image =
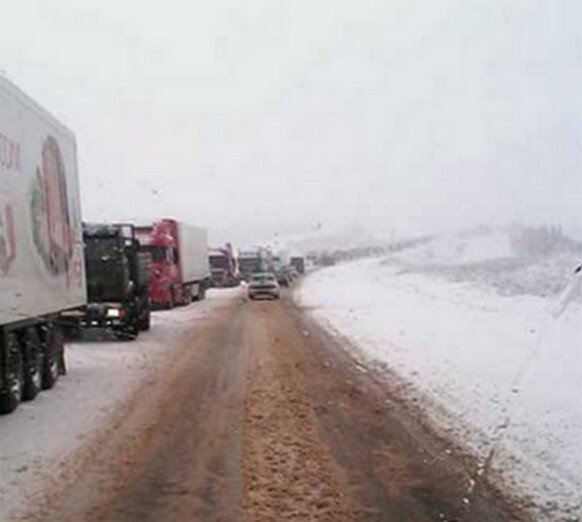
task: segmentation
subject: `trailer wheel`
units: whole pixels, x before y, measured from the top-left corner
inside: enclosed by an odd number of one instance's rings
[[[191,304],[193,299],[191,286],[184,286],[182,290],[183,299],[181,303],[179,304],[182,306],[187,306]]]
[[[16,409],[22,400],[22,394],[24,385],[23,370],[22,355],[19,342],[15,333],[9,333],[6,337],[6,345],[8,358],[6,371],[7,389],[3,394],[0,394],[0,413],[5,414],[10,413]]]
[[[151,327],[151,312],[149,308],[148,308],[146,312],[144,314],[140,319],[139,324],[139,330],[142,331],[149,331]]]
[[[44,327],[43,352],[43,362],[42,385],[42,389],[49,389],[53,387],[58,379],[61,373],[65,374],[64,361],[64,352],[63,335],[61,329],[56,327]]]
[[[24,384],[22,396],[23,400],[33,400],[42,389],[43,355],[42,347],[36,327],[25,328],[22,338],[22,345],[24,377]]]

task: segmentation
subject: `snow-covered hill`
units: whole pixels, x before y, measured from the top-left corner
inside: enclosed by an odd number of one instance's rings
[[[484,462],[492,455],[490,477],[509,485],[532,509],[536,520],[575,520],[582,515],[582,401],[582,304],[580,295],[564,311],[559,298],[572,280],[574,268],[582,262],[582,256],[567,242],[558,241],[543,254],[526,253],[514,231],[484,231],[440,238],[391,256],[348,263],[319,271],[306,278],[298,297],[329,328],[347,337],[356,346],[357,356],[369,364],[376,365],[403,382],[406,396],[416,399],[434,423]]]

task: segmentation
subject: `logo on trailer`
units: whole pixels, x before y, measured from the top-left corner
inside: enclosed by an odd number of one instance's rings
[[[9,195],[10,191],[5,192],[6,184],[11,185],[6,180],[2,179],[0,186],[0,276],[6,276],[12,263],[16,257],[16,239],[13,207],[11,203]],[[20,170],[20,147],[19,143],[0,132],[0,175],[8,174],[12,171],[17,172]]]
[[[8,203],[2,204],[0,201],[0,275],[6,275],[16,255],[16,244],[15,237],[13,213],[11,205]]]
[[[42,165],[36,169],[36,174],[31,193],[32,234],[34,244],[45,266],[53,276],[69,273],[73,254],[73,237],[67,190],[67,184],[65,168],[60,149],[55,138],[49,135],[42,146]]]

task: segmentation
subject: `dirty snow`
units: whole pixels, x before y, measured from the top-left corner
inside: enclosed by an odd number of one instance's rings
[[[137,341],[119,343],[105,337],[101,342],[87,341],[71,344],[67,348],[68,375],[60,379],[54,389],[40,394],[34,401],[23,403],[13,414],[0,417],[0,520],[5,520],[10,512],[22,502],[26,494],[50,474],[57,464],[68,454],[72,453],[104,418],[110,412],[142,382],[151,376],[157,363],[171,347],[183,331],[195,321],[199,321],[238,295],[239,289],[226,290],[210,290],[205,301],[174,310],[154,313],[151,332],[141,333]]]
[[[401,377],[407,397],[417,400],[432,421],[483,462],[495,447],[489,478],[504,480],[532,511],[536,520],[575,520],[582,516],[582,327],[582,296],[566,289],[575,265],[582,263],[582,255],[562,249],[542,256],[527,256],[515,251],[508,231],[493,231],[438,239],[389,257],[358,261],[324,269],[307,277],[297,297],[320,321],[352,342],[360,359]],[[564,310],[560,295],[572,300]]]

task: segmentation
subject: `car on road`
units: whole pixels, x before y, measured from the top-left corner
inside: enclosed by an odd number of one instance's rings
[[[251,299],[255,299],[261,297],[266,297],[278,299],[280,295],[280,287],[276,276],[271,273],[261,273],[263,272],[253,274],[248,285],[248,297]]]

